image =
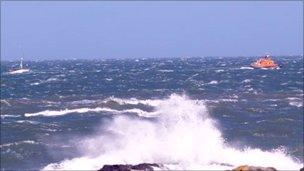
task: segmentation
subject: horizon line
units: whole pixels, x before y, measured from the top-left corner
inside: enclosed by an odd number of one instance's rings
[[[251,57],[262,57],[265,55],[238,55],[234,56],[182,56],[168,57],[170,56],[164,57],[111,57],[93,58],[88,59],[84,58],[69,58],[63,59],[65,58],[51,59],[27,59],[23,57],[23,61],[62,61],[81,60],[93,61],[96,60],[119,60],[138,59],[175,59],[180,58],[184,59],[189,58],[220,58],[218,57],[225,58],[244,57],[246,58]],[[272,57],[302,57],[303,59],[303,54],[301,54],[296,55],[269,55]],[[0,59],[0,62],[11,62],[20,61],[20,57],[19,59],[13,59],[9,60],[5,59],[5,60]]]

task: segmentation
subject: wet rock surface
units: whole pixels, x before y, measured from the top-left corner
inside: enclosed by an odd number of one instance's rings
[[[278,170],[272,167],[265,167],[253,166],[243,165],[241,166],[240,166],[232,170],[233,171],[276,171]]]
[[[157,170],[164,170],[163,167],[162,165],[154,163],[143,163],[135,165],[123,164],[105,165],[100,169],[97,171],[154,171],[154,168],[157,168]],[[279,171],[273,167],[264,167],[256,166],[242,165],[230,170],[233,171]],[[304,167],[298,170],[303,171],[304,171]],[[169,168],[165,169],[165,170],[169,170],[167,169]],[[229,171],[228,169],[227,171]]]
[[[158,167],[159,169],[160,165],[153,163],[155,164],[147,163],[141,163],[143,164],[133,165],[124,164],[110,165],[105,165],[99,170],[97,171],[129,171],[133,170],[148,171],[152,171],[154,170],[153,167]]]

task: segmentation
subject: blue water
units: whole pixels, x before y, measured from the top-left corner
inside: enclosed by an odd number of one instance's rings
[[[247,57],[229,57],[199,58],[138,59],[77,60],[37,61],[25,61],[24,64],[31,72],[20,74],[9,74],[9,70],[18,67],[19,62],[1,62],[1,169],[40,169],[49,164],[76,157],[82,154],[74,144],[75,137],[79,138],[83,136],[94,135],[98,126],[116,117],[118,111],[124,111],[128,109],[139,109],[143,111],[150,112],[154,110],[151,106],[143,104],[119,103],[119,99],[127,101],[134,99],[146,100],[165,99],[174,94],[205,102],[211,118],[217,121],[218,127],[227,143],[236,143],[240,148],[249,147],[265,150],[284,148],[293,159],[303,162],[303,57],[278,57],[274,59],[283,67],[277,70],[267,70],[253,69],[247,66],[256,59]],[[115,114],[109,110],[77,112],[83,108],[94,109],[99,107],[115,110]],[[119,113],[122,115],[132,115],[139,117],[137,112],[128,111]],[[60,114],[55,112],[69,110]]]

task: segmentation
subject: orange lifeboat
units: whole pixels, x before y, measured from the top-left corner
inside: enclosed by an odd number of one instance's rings
[[[264,58],[262,58],[251,64],[251,67],[255,68],[268,69],[275,69],[279,68],[278,64],[277,64],[271,59],[269,55],[265,56]]]

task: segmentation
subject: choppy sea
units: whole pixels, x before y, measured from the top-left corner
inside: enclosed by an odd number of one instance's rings
[[[31,71],[20,74],[10,74],[10,70],[18,67],[19,62],[1,61],[1,169],[66,169],[99,169],[105,164],[120,164],[159,163],[170,169],[230,169],[243,164],[274,167],[278,169],[298,169],[303,167],[303,57],[277,57],[273,58],[283,67],[275,70],[254,69],[248,66],[258,58],[250,57],[195,57],[191,58],[177,58],[155,59],[150,58],[126,59],[84,60],[24,61],[24,66]]]

